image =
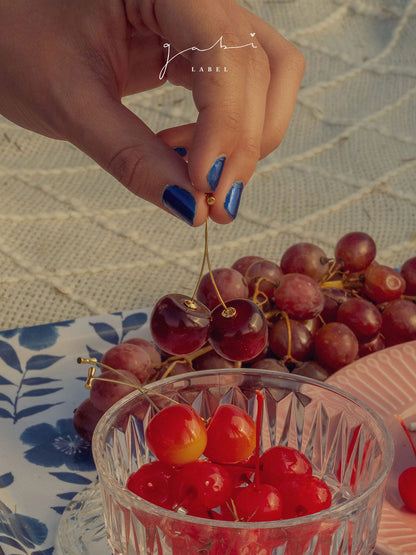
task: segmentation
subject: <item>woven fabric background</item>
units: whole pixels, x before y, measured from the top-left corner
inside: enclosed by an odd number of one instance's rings
[[[210,225],[210,256],[213,267],[230,265],[242,255],[261,254],[278,262],[285,248],[298,241],[313,241],[331,256],[337,239],[350,230],[363,230],[372,235],[378,246],[378,262],[398,266],[416,253],[416,0],[247,0],[241,3],[268,21],[302,50],[308,64],[294,115],[282,145],[258,165],[255,175],[244,191],[237,220],[228,226]],[[4,118],[0,120],[0,330],[128,309],[151,307],[164,293],[181,292],[192,294],[200,268],[204,243],[204,228],[193,229],[134,196],[70,144],[53,141],[16,127]],[[170,85],[125,99],[125,104],[155,130],[194,120],[196,115],[189,92]]]

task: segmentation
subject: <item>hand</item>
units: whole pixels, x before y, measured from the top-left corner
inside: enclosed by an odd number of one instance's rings
[[[93,159],[135,194],[177,215],[192,225],[201,225],[208,216],[220,223],[227,223],[235,217],[242,188],[248,181],[258,161],[279,145],[290,121],[304,69],[304,62],[301,53],[267,24],[231,0],[152,0],[47,0],[11,2],[0,0],[0,113],[18,125],[52,138],[70,141]],[[163,131],[156,135],[120,101],[124,96],[154,88],[166,80],[191,89],[199,114],[197,122]],[[170,45],[171,55],[164,78],[160,80],[160,73],[166,61],[167,49],[165,43]],[[206,201],[206,192],[215,192],[216,203],[210,208]],[[198,70],[209,66],[228,69],[217,73]],[[172,147],[186,147],[187,159],[182,158]],[[221,38],[222,44],[233,48],[211,47]]]

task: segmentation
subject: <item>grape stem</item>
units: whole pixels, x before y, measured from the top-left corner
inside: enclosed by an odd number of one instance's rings
[[[260,307],[261,307],[266,304],[268,300],[268,296],[263,292],[260,289],[260,285],[263,281],[273,284],[276,288],[277,284],[276,283],[269,279],[265,277],[259,277],[258,279],[257,277],[255,284],[255,288],[252,297],[254,302]],[[263,300],[260,300],[262,296]]]

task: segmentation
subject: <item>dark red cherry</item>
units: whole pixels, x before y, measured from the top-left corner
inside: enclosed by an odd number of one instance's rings
[[[229,360],[240,361],[244,361],[252,359],[262,352],[267,343],[268,333],[268,328],[266,318],[260,308],[253,302],[247,299],[235,299],[227,303],[227,309],[222,305],[217,306],[212,313],[212,318],[211,333],[209,339],[210,343],[217,353]]]
[[[198,301],[182,294],[171,294],[163,297],[157,302],[153,309],[150,319],[150,329],[154,341],[161,349],[167,353],[175,355],[188,354],[195,351],[203,346],[207,341],[210,329],[211,314],[208,308]]]

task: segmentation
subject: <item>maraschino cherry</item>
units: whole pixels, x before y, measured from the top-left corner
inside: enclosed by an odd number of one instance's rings
[[[193,407],[182,404],[174,404],[166,407],[159,411],[150,421],[146,429],[145,436],[147,444],[154,455],[161,461],[176,466],[180,466],[195,461],[201,456],[205,449],[207,442],[207,435],[205,423]]]
[[[400,495],[406,507],[412,512],[416,512],[416,466],[412,466],[407,468],[400,474],[398,482],[398,487]],[[414,453],[416,457],[416,447],[402,419],[397,415],[396,415],[409,440]]]

